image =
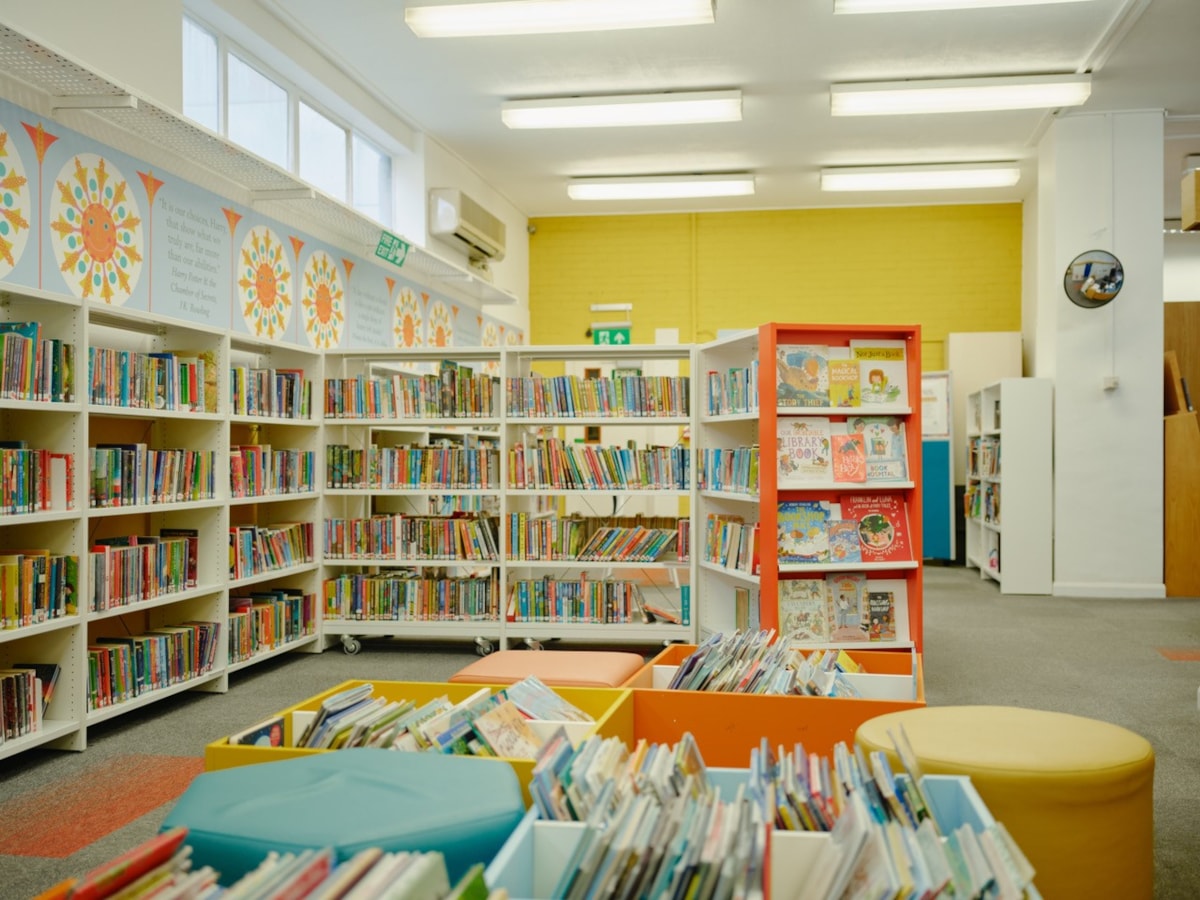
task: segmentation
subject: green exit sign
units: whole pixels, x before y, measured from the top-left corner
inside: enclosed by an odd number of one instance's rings
[[[628,327],[619,327],[615,328],[593,328],[593,343],[596,345],[627,345],[631,343],[631,329]]]
[[[375,252],[376,256],[394,264],[399,267],[403,266],[410,248],[410,244],[399,237],[383,230]]]

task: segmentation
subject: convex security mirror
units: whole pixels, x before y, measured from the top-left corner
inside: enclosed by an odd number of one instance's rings
[[[1120,291],[1123,283],[1123,268],[1119,260],[1111,253],[1100,250],[1090,250],[1080,254],[1069,264],[1064,275],[1064,289],[1069,299],[1078,306],[1086,308],[1098,308],[1112,301]]]

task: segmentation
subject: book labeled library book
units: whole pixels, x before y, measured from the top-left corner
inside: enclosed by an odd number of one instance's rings
[[[829,362],[829,347],[821,345],[806,345],[780,344],[776,350],[776,400],[778,408],[797,408],[828,407],[830,403]]]
[[[841,516],[857,523],[863,563],[905,562],[914,560],[908,524],[907,507],[903,498],[892,494],[876,494],[872,495],[848,495],[841,497]]]
[[[885,405],[894,406],[908,406],[906,342],[902,340],[869,338],[871,339],[851,339],[849,343],[851,359],[859,363],[860,405],[864,407]]]
[[[827,417],[780,418],[777,422],[777,442],[776,446],[777,480],[779,488],[783,488],[815,482],[829,482],[831,477],[830,450],[831,446],[830,421]]]

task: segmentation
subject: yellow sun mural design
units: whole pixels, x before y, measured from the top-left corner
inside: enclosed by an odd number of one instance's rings
[[[345,320],[344,312],[345,298],[341,277],[333,259],[323,251],[314,251],[309,257],[304,269],[304,278],[302,306],[304,330],[310,345],[319,349],[328,349],[336,347],[340,344],[342,330]]]
[[[418,295],[410,287],[400,287],[394,306],[394,331],[395,347],[415,347],[423,345],[421,304]]]
[[[137,203],[126,179],[103,158],[93,154],[78,154],[62,168],[56,181],[59,196],[53,201],[51,213],[54,251],[65,280],[75,296],[85,299],[96,297],[107,304],[122,305],[128,300],[136,285],[143,263],[141,248],[142,224]]]
[[[25,212],[30,209],[29,194],[22,162],[14,147],[9,145],[9,134],[0,127],[0,278],[7,276],[17,264],[23,254],[30,228]]]
[[[243,318],[252,335],[271,338],[283,337],[292,314],[291,273],[287,266],[287,258],[281,241],[269,227],[252,228],[242,243],[238,267],[241,276],[238,281]]]
[[[428,333],[428,345],[442,347],[451,345],[454,331],[450,310],[445,302],[439,300],[432,303],[429,310]]]

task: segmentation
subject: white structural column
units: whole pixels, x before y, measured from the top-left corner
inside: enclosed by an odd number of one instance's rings
[[[1163,110],[1065,116],[1056,120],[1039,146],[1039,183],[1035,217],[1037,222],[1036,349],[1033,375],[1054,378],[1055,500],[1054,594],[1066,596],[1165,597],[1163,566],[1163,195]],[[1116,300],[1098,309],[1083,309],[1068,301],[1062,277],[1074,256],[1097,248],[1115,254],[1124,266],[1125,284]]]

